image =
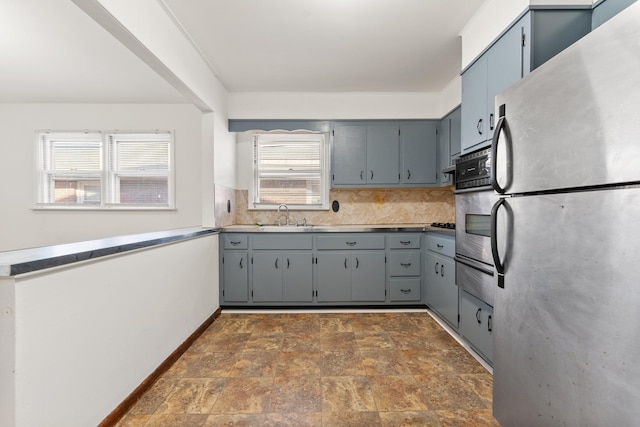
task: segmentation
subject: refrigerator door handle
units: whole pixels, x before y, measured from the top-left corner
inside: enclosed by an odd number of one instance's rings
[[[511,177],[510,145],[510,135],[509,130],[504,113],[505,113],[505,106],[504,104],[500,106],[500,117],[496,126],[496,128],[492,138],[491,151],[491,160],[490,181],[491,185],[496,192],[500,194],[505,194],[506,190],[510,183]],[[506,173],[506,179],[507,181],[503,187],[497,182],[497,152],[501,131],[504,131],[506,148],[507,148],[505,161]]]
[[[497,242],[497,216],[498,210],[507,202],[503,197],[493,205],[491,212],[491,251],[494,263],[498,278],[498,285],[500,288],[504,288],[504,274],[505,268],[503,263],[500,258],[498,251]]]

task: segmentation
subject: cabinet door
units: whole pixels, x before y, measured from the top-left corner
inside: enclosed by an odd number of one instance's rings
[[[399,126],[390,124],[373,124],[367,126],[367,139],[366,160],[367,168],[366,179],[368,184],[399,184]]]
[[[253,252],[253,301],[256,302],[275,302],[282,301],[283,297],[283,265],[282,258],[278,252]]]
[[[421,123],[402,125],[400,131],[402,155],[402,164],[400,172],[402,184],[436,184],[437,180],[437,162],[436,151],[437,137],[435,124]]]
[[[450,119],[450,145],[451,159],[450,164],[455,164],[454,159],[460,155],[461,147],[461,108],[459,107],[449,115]]]
[[[519,21],[505,33],[486,53],[487,59],[487,96],[488,128],[487,139],[493,138],[493,133],[497,119],[497,109],[495,106],[495,96],[508,88],[523,77],[523,53],[522,38],[523,30]]]
[[[366,184],[366,179],[365,175],[367,171],[366,159],[367,129],[365,125],[339,125],[334,128],[333,135],[332,183],[340,185],[342,184],[355,185]]]
[[[472,151],[471,148],[489,139],[487,109],[487,54],[482,56],[470,67],[462,74],[462,99],[461,122],[461,153]]]
[[[448,115],[440,122],[440,131],[438,135],[438,184],[442,186],[449,185],[452,183],[452,174],[442,172],[442,169],[450,165],[450,161],[451,157],[450,152],[451,130],[451,120]]]
[[[340,253],[321,253],[317,255],[317,298],[318,302],[342,302],[351,300],[351,275],[350,254],[342,252]]]
[[[224,289],[223,297],[225,302],[248,302],[248,277],[247,252],[225,252],[223,256],[223,283]]]
[[[454,261],[450,258],[441,256],[431,252],[427,252],[426,280],[427,292],[426,298],[428,305],[439,314],[454,327],[458,327],[458,288],[455,282],[455,266]]]
[[[493,357],[492,329],[493,327],[493,308],[473,296],[465,291],[460,291],[460,326],[459,331],[479,352],[483,354],[490,363]]]
[[[285,302],[311,302],[313,297],[312,292],[312,265],[313,257],[311,252],[299,252],[295,253],[284,253],[282,259],[283,267],[283,297]]]
[[[351,299],[354,301],[385,301],[386,297],[385,292],[386,275],[385,272],[385,252],[354,252],[351,256],[352,277],[351,292]]]

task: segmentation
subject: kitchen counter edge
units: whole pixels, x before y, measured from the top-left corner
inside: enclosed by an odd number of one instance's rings
[[[88,241],[0,252],[0,277],[9,277],[73,263],[155,246],[211,235],[220,232],[219,228],[188,227],[177,229],[112,237]]]

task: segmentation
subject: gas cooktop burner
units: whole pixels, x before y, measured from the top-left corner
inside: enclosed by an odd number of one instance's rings
[[[433,227],[450,229],[455,229],[455,223],[435,223],[435,222],[430,225]]]

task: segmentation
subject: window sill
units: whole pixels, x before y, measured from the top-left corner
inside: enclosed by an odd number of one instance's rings
[[[129,206],[115,207],[96,207],[74,206],[37,206],[30,209],[35,212],[68,211],[85,211],[100,212],[123,211],[151,211],[174,212],[179,209],[172,207],[135,207]]]

